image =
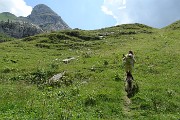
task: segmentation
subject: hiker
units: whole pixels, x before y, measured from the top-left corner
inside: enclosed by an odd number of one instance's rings
[[[134,66],[135,61],[133,51],[128,51],[130,52],[126,55],[123,54],[123,66],[124,64],[125,71],[127,75],[130,74],[132,75],[132,71]]]

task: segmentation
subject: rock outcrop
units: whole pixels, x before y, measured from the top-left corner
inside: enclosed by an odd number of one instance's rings
[[[43,30],[39,27],[38,26],[31,23],[19,21],[15,22],[10,21],[12,22],[6,21],[8,22],[1,21],[0,24],[0,33],[2,33],[10,36],[16,38],[21,38],[35,35],[41,33],[43,33]]]
[[[40,5],[35,6],[32,11],[30,15],[27,18],[30,22],[39,26],[45,31],[54,31],[66,29],[70,29],[70,28],[62,19],[59,15],[55,13],[52,9],[47,6],[43,4],[38,4]]]

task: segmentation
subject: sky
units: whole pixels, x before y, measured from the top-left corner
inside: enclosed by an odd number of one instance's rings
[[[121,24],[135,23],[139,23],[147,25],[153,27],[157,28],[161,28],[166,26],[180,19],[180,0],[0,0],[0,12],[10,12],[18,16],[28,16],[31,12],[34,6],[40,4],[44,4],[48,6],[55,12],[72,28],[77,28],[87,30],[101,29],[102,28],[109,27]]]

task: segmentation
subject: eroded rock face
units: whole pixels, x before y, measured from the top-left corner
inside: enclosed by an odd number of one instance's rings
[[[45,32],[38,26],[27,22],[18,21],[16,22],[0,22],[0,33],[3,33],[12,37],[17,38],[21,38],[35,35],[41,33]]]
[[[38,4],[40,5],[35,6],[32,11],[30,15],[27,18],[28,20],[34,24],[39,25],[43,30],[48,31],[53,31],[65,29],[70,29],[70,28],[62,19],[59,15],[55,13],[52,9],[47,6],[43,4]]]

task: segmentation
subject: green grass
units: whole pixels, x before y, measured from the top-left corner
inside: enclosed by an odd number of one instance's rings
[[[3,42],[5,42],[14,40],[16,39],[2,33],[0,33],[0,43]]]
[[[14,20],[17,18],[15,15],[14,15],[8,12],[2,12],[4,13],[0,13],[0,21],[6,21],[11,20],[9,21]]]
[[[175,120],[179,119],[180,113],[180,104],[179,71],[178,67],[180,58],[179,30],[169,31],[164,29],[160,30],[139,24],[131,24],[91,31],[71,30],[39,35],[17,40],[1,43],[0,48],[1,52],[0,57],[0,70],[1,74],[0,79],[0,118],[5,119],[70,119],[74,120],[79,119],[83,119],[97,120],[95,119],[112,120],[122,119],[127,120],[136,119],[145,120],[143,119],[151,120],[158,119],[156,120],[166,119]],[[121,61],[122,54],[126,54],[130,50],[135,51],[136,62],[133,74],[136,82],[138,83],[140,90],[134,97],[127,98],[124,89],[124,72]],[[66,73],[61,82],[56,85],[52,86],[43,83],[54,75],[66,71]],[[61,61],[69,57],[77,58],[66,65]]]

